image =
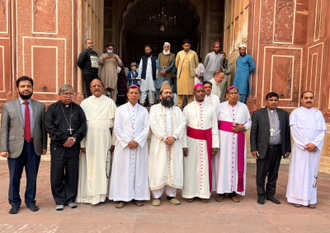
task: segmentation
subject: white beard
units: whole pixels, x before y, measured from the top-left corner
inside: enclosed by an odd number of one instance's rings
[[[163,50],[163,54],[165,55],[169,55],[170,54],[170,50],[167,51]]]

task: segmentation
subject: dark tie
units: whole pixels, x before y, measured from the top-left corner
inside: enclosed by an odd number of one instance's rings
[[[25,106],[26,104],[25,111],[25,119],[24,136],[25,140],[28,141],[31,139],[31,135],[30,118],[30,112],[28,106],[29,102],[24,102]]]

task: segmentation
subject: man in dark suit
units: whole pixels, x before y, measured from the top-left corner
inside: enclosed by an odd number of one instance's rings
[[[8,164],[10,176],[9,193],[9,203],[13,206],[9,212],[11,214],[17,214],[18,211],[21,204],[20,192],[20,181],[24,166],[25,167],[27,183],[26,185],[25,202],[28,208],[34,212],[40,210],[35,201],[37,176],[40,160],[40,154],[44,155],[47,150],[47,135],[44,126],[44,121],[45,107],[43,103],[31,99],[33,92],[33,81],[31,77],[23,76],[16,80],[16,84],[20,97],[3,105],[0,136],[0,155],[8,159]]]
[[[276,183],[278,176],[278,172],[282,154],[285,159],[290,155],[291,149],[289,118],[288,112],[277,107],[279,100],[278,94],[274,92],[271,92],[266,95],[266,101],[267,105],[266,107],[255,111],[252,116],[252,124],[250,140],[252,156],[257,159],[257,175],[256,179],[258,196],[258,204],[264,204],[265,195],[268,200],[269,200],[276,204],[282,203],[274,197],[276,189]],[[266,189],[265,191],[265,179],[268,175]]]

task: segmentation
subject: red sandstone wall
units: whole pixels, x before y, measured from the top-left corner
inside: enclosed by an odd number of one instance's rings
[[[49,104],[57,100],[58,87],[64,83],[68,83],[77,88],[76,70],[77,49],[77,16],[77,0],[18,0],[12,1],[0,0],[0,81],[0,104],[17,97],[17,93],[15,93],[15,80],[22,75],[26,75],[31,77],[35,80],[34,94],[34,98]]]
[[[321,110],[326,116],[330,108],[329,103],[329,83],[328,79],[329,71],[329,57],[328,53],[329,49],[329,1],[325,0],[250,0],[248,48],[252,48],[251,54],[255,61],[257,69],[251,77],[252,85],[252,98],[249,102],[249,108],[256,109],[265,106],[264,97],[269,91],[275,91],[281,95],[279,106],[284,109],[291,111],[300,106],[300,93],[308,89],[313,91],[316,95],[315,107]],[[327,116],[327,122],[330,122],[330,118]]]

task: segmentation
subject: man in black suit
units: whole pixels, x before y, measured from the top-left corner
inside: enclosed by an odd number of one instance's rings
[[[289,121],[289,116],[287,111],[277,108],[279,100],[278,94],[274,92],[271,92],[266,95],[266,101],[267,105],[266,107],[255,111],[252,116],[252,124],[250,140],[252,156],[257,159],[257,175],[256,179],[258,196],[258,204],[264,204],[265,195],[268,200],[269,200],[276,204],[282,203],[274,197],[276,189],[276,183],[278,176],[278,172],[282,154],[284,158],[289,157],[291,150],[290,130]],[[268,174],[266,189],[265,188],[265,179]]]

